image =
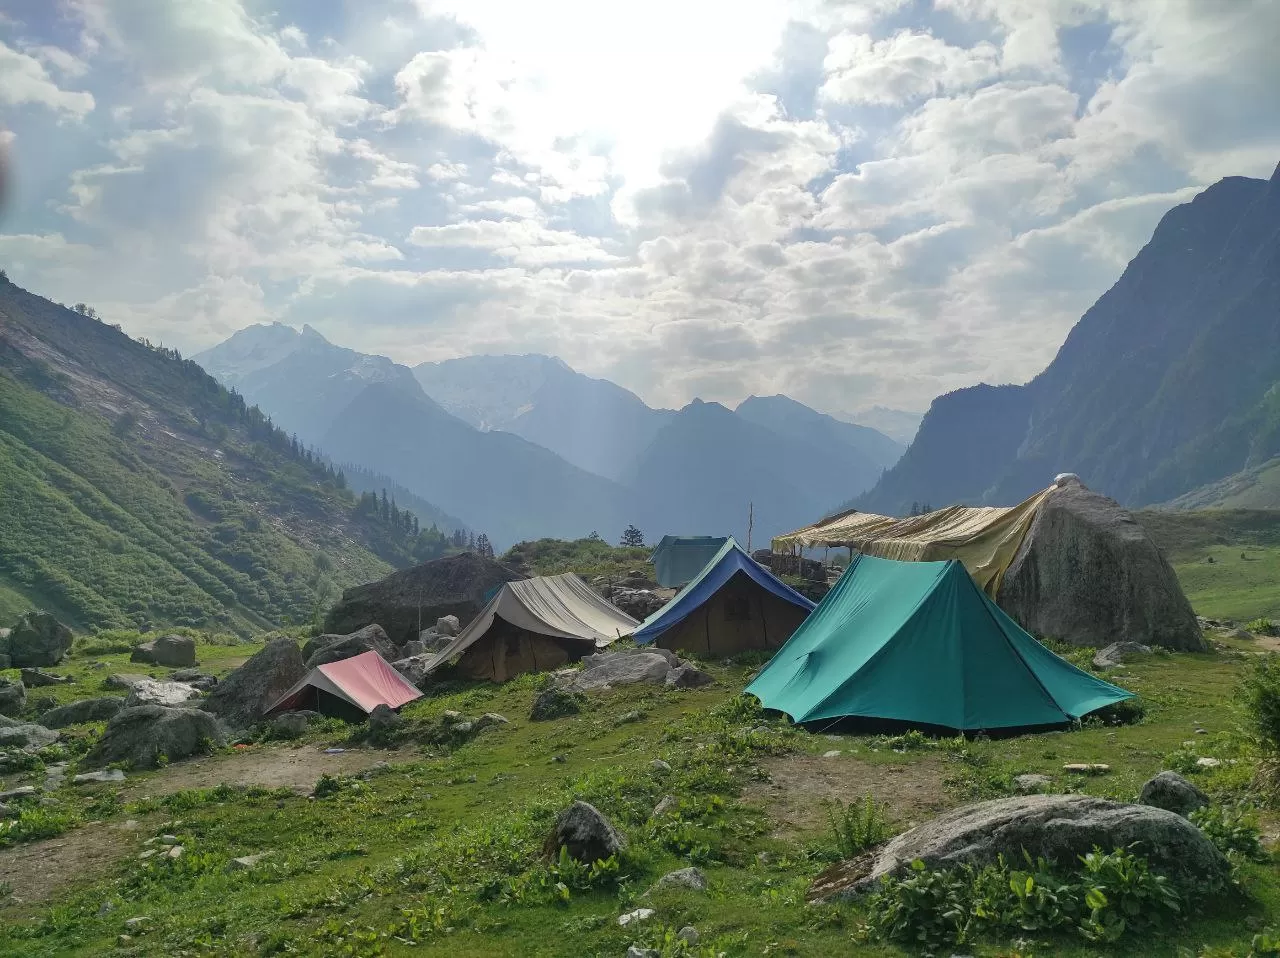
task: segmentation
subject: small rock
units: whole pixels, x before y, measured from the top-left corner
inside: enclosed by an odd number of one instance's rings
[[[156,854],[157,850],[153,848],[150,848],[145,850],[138,855],[139,860],[147,860]]]
[[[463,735],[469,734],[475,729],[475,723],[469,720],[465,720],[455,724],[452,729],[456,734]]]
[[[683,941],[691,947],[698,945],[700,937],[699,933],[695,927],[691,926],[685,926],[678,931],[677,938]]]
[[[832,758],[837,757],[841,755],[841,750],[829,750],[823,754],[822,758]]]
[[[660,759],[654,759],[649,764],[652,770],[660,774],[666,774],[671,772],[672,768],[670,764],[664,760]]]
[[[653,810],[652,817],[661,817],[677,809],[678,805],[677,799],[673,796],[667,795],[660,800]]]
[[[628,724],[640,721],[643,717],[643,713],[637,710],[633,710],[622,714],[616,719],[616,724]]]
[[[707,891],[707,880],[705,875],[698,867],[688,867],[667,873],[661,877],[657,883],[656,888],[684,888],[702,892]]]
[[[650,908],[639,908],[618,917],[618,925],[625,927],[634,923],[644,921],[650,918],[656,913],[654,909]]]
[[[625,958],[660,958],[660,953],[657,949],[644,948],[634,944],[629,946],[625,954]]]
[[[152,920],[149,916],[136,916],[124,921],[124,926],[127,931],[135,931]]]
[[[1093,659],[1094,668],[1114,668],[1124,663],[1128,657],[1134,655],[1151,653],[1152,649],[1148,646],[1135,642],[1124,641],[1111,644],[1097,653]]]
[[[53,674],[34,668],[22,668],[20,672],[21,681],[28,688],[41,687],[74,683],[73,677]]]
[[[442,712],[440,717],[442,722],[452,723],[461,721],[463,717],[461,713],[455,710],[447,710]]]
[[[147,681],[151,681],[150,676],[128,673],[111,674],[101,682],[104,688],[121,689],[132,689],[138,682]]]
[[[26,705],[26,689],[22,682],[0,677],[0,715],[13,716],[18,715]]]
[[[1208,734],[1207,730],[1202,728],[1195,728],[1195,734],[1200,735],[1204,735]]]
[[[104,916],[114,910],[115,906],[110,900],[104,900],[100,905],[97,913],[99,917]]]
[[[1043,791],[1052,785],[1052,780],[1049,776],[1041,774],[1024,774],[1014,777],[1015,788],[1019,793],[1027,794]]]
[[[476,732],[486,728],[502,724],[509,724],[509,720],[504,716],[498,713],[485,713],[475,720],[473,724]]]
[[[369,715],[368,722],[370,731],[375,732],[393,729],[401,725],[404,721],[403,717],[384,703],[377,706]]]
[[[1074,774],[1082,774],[1086,775],[1095,774],[1103,774],[1110,771],[1110,766],[1103,763],[1070,763],[1063,766],[1064,771]]]
[[[437,619],[435,627],[436,632],[442,635],[453,636],[457,636],[461,628],[459,618],[455,615],[447,615]]]
[[[544,851],[549,858],[555,858],[563,847],[575,861],[589,864],[599,860],[609,859],[627,846],[626,840],[603,814],[591,804],[578,800],[559,814],[555,825],[544,846]]]
[[[104,769],[96,771],[78,774],[73,777],[73,784],[97,783],[120,782],[126,779],[125,773],[119,769]]]
[[[692,665],[685,663],[674,668],[667,674],[664,684],[668,688],[686,689],[702,687],[713,683],[714,679],[711,675],[698,669]]]
[[[266,851],[256,854],[238,857],[229,861],[227,867],[229,871],[237,871],[252,870],[258,863],[274,854],[272,851]]]
[[[550,760],[551,763],[563,764],[563,763],[567,762],[567,756],[563,754],[557,754],[552,756]]]
[[[1192,812],[1209,804],[1209,797],[1195,785],[1177,773],[1170,771],[1162,771],[1143,785],[1138,800],[1140,804],[1164,809],[1186,817]]]
[[[28,785],[1,792],[0,793],[0,802],[7,802],[16,799],[37,795],[37,787]]]
[[[167,858],[176,860],[184,855],[184,846],[180,845],[175,845],[170,847],[167,853]]]
[[[164,834],[158,837],[161,845],[172,846],[177,845],[178,841],[177,837],[172,834]]]
[[[133,937],[127,934],[122,934],[117,937],[117,944],[122,947],[130,945],[133,941]]]
[[[275,717],[272,721],[270,728],[271,734],[275,737],[292,740],[300,737],[306,733],[309,723],[307,716],[298,712],[285,712]]]
[[[1220,759],[1208,757],[1199,757],[1196,762],[1197,767],[1204,769],[1208,769],[1217,768],[1223,764]]]

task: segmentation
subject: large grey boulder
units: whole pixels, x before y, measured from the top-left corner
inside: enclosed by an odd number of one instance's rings
[[[1185,817],[1197,810],[1210,804],[1209,796],[1194,784],[1175,772],[1169,771],[1162,771],[1143,785],[1138,799],[1141,804],[1164,809]]]
[[[627,844],[625,837],[619,833],[603,814],[590,804],[579,800],[561,812],[547,841],[544,850],[548,857],[554,858],[559,855],[561,848],[567,849],[569,856],[579,862],[589,863],[609,858],[624,849]]]
[[[584,668],[571,679],[570,688],[577,692],[622,685],[646,683],[659,685],[664,684],[673,667],[672,661],[660,652],[650,651],[624,651],[596,653],[585,657],[583,661]]]
[[[1048,495],[1002,581],[996,602],[1027,631],[1082,646],[1105,647],[1120,637],[1130,641],[1176,650],[1203,651],[1206,644],[1190,605],[1169,564],[1145,530],[1117,502],[1089,490],[1076,478],[1066,478]]]
[[[428,681],[427,664],[435,657],[431,654],[414,654],[394,661],[390,664],[399,674],[416,687],[423,690]]]
[[[33,750],[52,744],[58,740],[59,733],[37,724],[21,724],[12,726],[0,727],[0,748],[14,748],[28,750]]]
[[[201,692],[192,686],[184,683],[159,681],[148,679],[134,684],[125,700],[125,708],[148,704],[154,704],[171,707],[181,706],[201,696]]]
[[[92,767],[122,762],[132,767],[145,768],[157,765],[162,756],[170,762],[204,752],[211,747],[225,745],[226,735],[219,721],[208,712],[192,708],[169,708],[158,705],[141,705],[122,710],[113,717],[96,745],[82,760],[83,766]]]
[[[702,671],[688,663],[684,663],[671,670],[666,677],[664,684],[671,688],[685,689],[702,687],[713,683],[714,679],[710,674]]]
[[[56,665],[61,662],[66,652],[72,648],[73,632],[49,613],[32,612],[24,615],[10,631],[7,652],[10,658],[12,667],[35,667]]]
[[[1096,846],[1108,850],[1132,846],[1149,861],[1154,870],[1184,883],[1226,883],[1231,865],[1199,829],[1174,812],[1143,805],[1119,803],[1083,795],[1030,795],[990,801],[958,808],[895,837],[882,848],[869,866],[860,858],[836,866],[819,876],[809,892],[812,900],[827,900],[854,896],[885,876],[904,874],[917,858],[932,868],[990,864],[1002,855],[1009,862],[1022,861],[1023,851],[1064,866],[1074,866]]]
[[[438,633],[445,636],[454,637],[458,635],[460,630],[460,621],[458,616],[452,614],[439,617],[436,622],[435,629]]]
[[[24,708],[26,701],[26,689],[22,682],[0,677],[0,715],[12,716],[18,714]]]
[[[228,727],[237,730],[245,729],[261,720],[265,710],[307,673],[297,641],[283,636],[272,640],[260,651],[218,683],[199,706],[219,716]]]
[[[202,691],[208,691],[218,684],[216,676],[202,672],[199,668],[184,668],[174,671],[170,676],[170,680],[184,683]]]
[[[173,667],[190,667],[196,665],[196,643],[194,639],[186,636],[176,635],[168,635],[157,639],[152,643],[155,664]]]
[[[76,724],[110,719],[124,707],[124,699],[116,696],[108,696],[82,700],[57,707],[43,713],[39,718],[39,723],[48,728],[57,729]]]
[[[1092,663],[1095,668],[1112,668],[1120,666],[1132,655],[1148,654],[1152,651],[1151,647],[1135,642],[1123,641],[1113,643],[1095,654]]]
[[[129,690],[139,682],[147,681],[151,680],[149,676],[135,673],[118,673],[109,675],[102,681],[103,688],[120,689]]]
[[[309,641],[304,649],[305,668],[309,670],[321,665],[345,659],[370,651],[375,651],[390,664],[400,658],[394,645],[380,625],[373,624],[347,635],[323,635]],[[307,649],[311,650],[308,656]]]
[[[141,643],[134,647],[130,655],[130,663],[155,664],[155,647],[154,640]]]
[[[21,668],[20,677],[23,684],[28,688],[44,687],[70,684],[74,684],[74,678],[68,675],[64,676],[46,672],[36,668]]]

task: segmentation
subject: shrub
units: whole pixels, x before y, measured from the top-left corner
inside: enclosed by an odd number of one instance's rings
[[[890,837],[891,830],[880,808],[871,796],[867,795],[860,801],[844,806],[838,802],[829,802],[826,809],[828,823],[836,846],[842,858],[852,858],[864,851],[882,843]]]
[[[1261,617],[1248,622],[1243,628],[1250,633],[1274,636],[1279,631],[1274,623],[1268,617]]]
[[[1256,861],[1265,861],[1267,856],[1261,843],[1261,834],[1256,822],[1241,809],[1212,805],[1193,811],[1189,817],[1224,855]]]
[[[1256,659],[1242,683],[1242,701],[1253,728],[1267,748],[1273,751],[1280,751],[1280,656],[1270,655]]]

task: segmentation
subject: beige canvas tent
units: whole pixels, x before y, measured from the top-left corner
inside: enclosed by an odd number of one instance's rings
[[[605,646],[636,629],[639,623],[596,594],[575,574],[562,574],[506,583],[477,617],[444,649],[426,663],[427,674],[452,661],[460,673],[466,677],[501,682],[521,673],[554,669]]]

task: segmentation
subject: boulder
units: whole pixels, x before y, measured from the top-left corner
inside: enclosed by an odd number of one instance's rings
[[[12,716],[18,714],[26,706],[26,690],[23,682],[0,677],[0,715]]]
[[[1162,771],[1143,785],[1139,798],[1140,804],[1167,810],[1184,817],[1197,810],[1210,804],[1210,799],[1201,789],[1177,773],[1170,771]]]
[[[286,712],[275,717],[271,722],[270,730],[273,737],[283,739],[296,739],[305,734],[310,723],[307,715],[300,712]]]
[[[1031,773],[1019,775],[1014,778],[1015,790],[1022,794],[1042,793],[1048,791],[1052,784],[1052,780],[1048,775]]]
[[[21,682],[28,688],[43,687],[75,683],[73,677],[53,674],[34,668],[22,668],[20,672]]]
[[[279,637],[272,640],[260,651],[218,683],[202,703],[200,707],[218,716],[229,728],[241,730],[262,720],[264,711],[307,673],[300,650],[295,640],[287,637]]]
[[[74,775],[72,780],[73,784],[114,783],[124,781],[126,777],[124,772],[119,769],[104,769]]]
[[[456,615],[461,626],[469,623],[486,603],[486,594],[505,583],[528,577],[494,560],[468,552],[429,561],[409,569],[399,571],[381,580],[345,590],[325,619],[324,627],[327,632],[346,634],[375,622],[383,627],[394,644],[399,645],[418,637],[421,624]]]
[[[196,643],[194,639],[186,636],[176,635],[168,635],[157,639],[152,643],[154,654],[154,661],[160,665],[174,667],[188,667],[196,665]]]
[[[7,651],[13,667],[51,666],[59,664],[73,645],[73,632],[49,613],[33,612],[23,616],[10,632]]]
[[[701,892],[705,892],[708,887],[707,879],[702,870],[696,867],[686,867],[663,875],[656,884],[655,889],[674,888],[683,888]]]
[[[180,706],[201,696],[201,692],[190,685],[178,682],[169,682],[147,679],[134,684],[125,700],[125,708],[148,704],[152,704],[172,707]]]
[[[460,621],[457,615],[450,614],[438,618],[435,625],[436,632],[443,636],[456,637],[459,633],[461,628]]]
[[[130,690],[136,683],[144,681],[150,681],[150,676],[131,673],[119,673],[107,676],[102,682],[103,688],[119,689]]]
[[[152,704],[124,708],[108,722],[105,732],[93,748],[82,760],[82,766],[91,767],[120,763],[139,768],[154,767],[162,756],[170,762],[205,751],[210,745],[219,746],[225,743],[226,735],[217,718],[208,712],[193,708],[173,708]]]
[[[403,724],[405,718],[385,704],[378,704],[368,716],[369,729],[373,732],[389,731]]]
[[[584,691],[606,687],[633,684],[663,684],[672,670],[672,665],[666,656],[654,651],[621,651],[596,653],[583,658],[584,669],[573,676],[570,686],[573,691]]]
[[[530,714],[530,719],[534,721],[543,721],[579,713],[583,703],[582,696],[566,688],[553,684],[541,690],[535,698]]]
[[[567,849],[569,856],[579,862],[590,863],[611,857],[626,847],[626,840],[603,815],[591,804],[581,801],[577,801],[561,812],[547,840],[544,850],[548,857],[553,859],[559,856],[561,848]]]
[[[1094,667],[1102,669],[1118,667],[1133,655],[1148,654],[1152,651],[1151,647],[1135,642],[1123,641],[1113,643],[1095,654],[1092,662]]]
[[[866,856],[836,865],[818,877],[809,891],[811,900],[827,900],[853,897],[885,876],[905,874],[916,858],[935,869],[969,864],[980,867],[995,862],[1001,854],[1009,862],[1022,861],[1024,848],[1031,856],[1072,868],[1096,846],[1108,850],[1135,845],[1155,871],[1183,883],[1207,883],[1211,886],[1227,882],[1232,868],[1224,856],[1198,828],[1174,812],[1142,805],[1120,803],[1082,795],[1031,795],[984,802],[955,809],[892,839],[869,861]]]
[[[54,708],[40,715],[38,722],[48,728],[57,729],[81,723],[108,720],[124,707],[124,699],[116,696],[107,696],[82,700]]]
[[[347,635],[323,635],[308,642],[304,649],[305,667],[308,671],[321,665],[349,658],[370,651],[375,651],[387,662],[393,662],[400,658],[395,646],[380,625],[373,624]],[[306,648],[311,649],[310,655],[306,655]]]
[[[714,679],[710,674],[702,671],[690,664],[686,663],[670,670],[664,683],[667,687],[683,689],[702,687],[713,683]]]
[[[174,671],[170,676],[171,680],[187,684],[202,691],[208,691],[218,684],[218,680],[215,676],[203,672],[196,668],[185,668]]]
[[[130,655],[130,662],[145,664],[153,664],[156,662],[155,653],[155,641],[142,642],[133,648]]]
[[[662,608],[666,603],[664,599],[654,592],[646,589],[617,589],[606,590],[606,598],[619,609],[641,622],[650,615]]]
[[[1106,647],[1119,635],[1138,643],[1176,650],[1203,651],[1206,643],[1190,606],[1169,564],[1145,530],[1117,502],[1089,490],[1076,477],[1063,478],[1045,500],[1003,578],[996,598],[999,605],[1027,631],[1084,646]]]
[[[416,639],[408,641],[400,650],[400,654],[403,659],[426,654],[428,651],[426,643],[421,640]]]
[[[433,659],[433,654],[418,654],[405,657],[392,662],[392,667],[402,676],[412,684],[422,690],[428,682],[427,664]]]
[[[59,737],[59,733],[42,726],[34,724],[21,724],[0,728],[0,748],[16,748],[26,750],[34,750],[54,743]]]

